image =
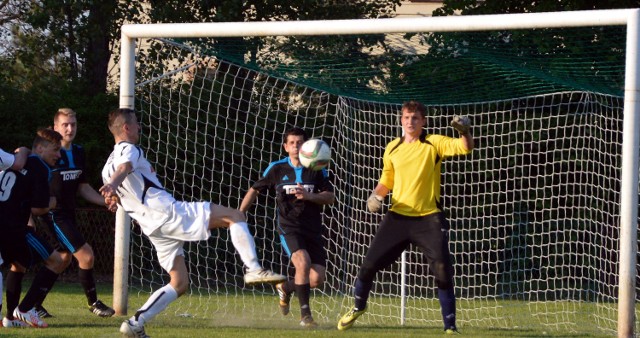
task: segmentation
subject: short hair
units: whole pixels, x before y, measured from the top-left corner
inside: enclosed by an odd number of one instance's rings
[[[54,123],[58,121],[59,117],[62,115],[75,118],[76,116],[76,112],[70,108],[59,108],[55,114],[54,115]]]
[[[286,131],[283,137],[283,143],[285,143],[286,145],[289,136],[291,135],[298,136],[303,136],[303,140],[306,141],[307,139],[307,135],[305,131],[301,128],[297,127],[294,127]]]
[[[34,149],[41,145],[44,146],[50,144],[54,144],[59,145],[62,139],[62,135],[56,131],[52,129],[48,128],[41,128],[37,130],[37,134],[33,142],[32,148]]]
[[[117,135],[120,131],[120,128],[125,124],[133,122],[135,119],[135,112],[133,109],[123,108],[119,108],[114,110],[109,113],[108,122],[107,124],[109,129],[113,135]]]
[[[426,117],[426,107],[421,103],[417,101],[413,100],[404,103],[402,107],[402,111],[406,110],[410,112],[419,113],[420,113],[423,118]]]

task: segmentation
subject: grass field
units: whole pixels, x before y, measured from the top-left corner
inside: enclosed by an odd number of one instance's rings
[[[317,329],[311,330],[300,328],[296,316],[283,317],[269,313],[259,318],[246,317],[239,313],[236,318],[217,320],[177,316],[170,308],[147,325],[146,330],[149,335],[155,338],[164,337],[261,337],[269,338],[284,337],[345,337],[444,337],[441,327],[372,326],[356,324],[351,330],[343,332],[336,331],[336,321],[321,321]],[[4,328],[0,329],[0,337],[59,337],[63,338],[88,337],[94,338],[109,337],[121,337],[118,331],[119,325],[126,317],[99,318],[87,310],[84,296],[78,283],[57,283],[54,289],[45,302],[45,306],[56,317],[47,319],[50,328],[42,329],[16,329]],[[530,329],[500,329],[465,327],[460,329],[463,336],[472,337],[607,337],[607,335],[591,335],[571,333],[537,331]],[[129,301],[130,314],[146,300],[146,295],[140,296],[132,294]],[[110,285],[99,285],[99,294],[105,303],[110,304],[112,300]],[[29,281],[25,281],[25,286],[29,285]],[[276,307],[274,302],[274,312]]]

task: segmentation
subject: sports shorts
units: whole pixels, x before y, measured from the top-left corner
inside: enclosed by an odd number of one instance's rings
[[[28,229],[13,230],[5,232],[0,238],[0,254],[4,260],[9,263],[18,263],[25,268],[29,268],[33,266],[37,263],[45,261],[53,253],[54,249],[43,239],[36,234],[31,227],[27,227]]]
[[[299,250],[305,250],[308,252],[312,264],[319,265],[326,267],[327,255],[325,245],[325,240],[322,235],[322,233],[310,232],[303,229],[291,228],[287,228],[283,234],[280,234],[281,245],[289,257],[295,252]]]
[[[57,241],[56,249],[60,251],[68,251],[73,254],[86,243],[87,243],[84,237],[78,229],[75,217],[75,213],[71,212],[54,212],[56,213],[49,212],[48,214],[40,218],[46,225],[51,234],[54,235]]]
[[[165,223],[152,232],[148,237],[156,250],[159,263],[168,273],[173,267],[175,257],[184,255],[183,247],[185,242],[190,241],[199,241],[208,239],[211,235],[210,231],[208,228],[211,211],[209,202],[177,202],[172,204],[172,216],[169,221]]]

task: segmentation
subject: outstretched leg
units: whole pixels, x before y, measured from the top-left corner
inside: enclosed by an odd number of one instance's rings
[[[249,285],[261,283],[270,283],[274,284],[283,282],[287,279],[284,275],[278,274],[263,268],[259,262],[254,239],[249,230],[243,213],[238,210],[211,203],[211,213],[209,223],[209,229],[224,228],[229,229],[232,242],[239,254],[247,270],[244,279],[245,283]]]

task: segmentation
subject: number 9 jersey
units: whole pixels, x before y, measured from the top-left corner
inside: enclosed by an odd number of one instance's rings
[[[31,213],[31,208],[47,208],[49,205],[49,191],[50,169],[48,165],[37,155],[30,155],[23,169],[18,171],[10,169],[6,170],[0,172],[0,220],[0,228],[3,233],[18,231],[26,231],[27,224]]]

